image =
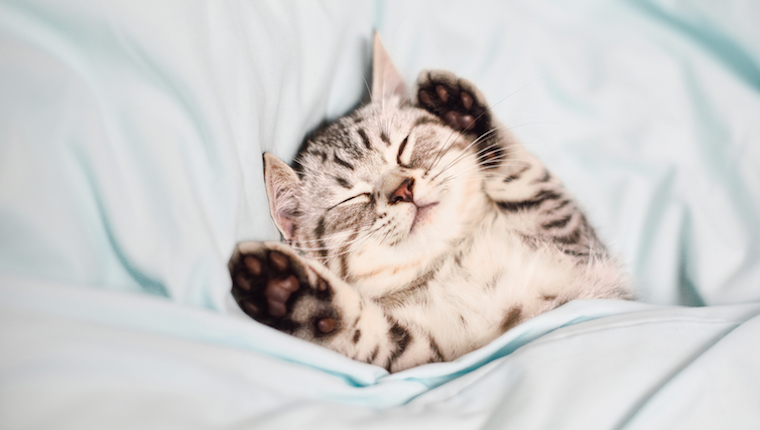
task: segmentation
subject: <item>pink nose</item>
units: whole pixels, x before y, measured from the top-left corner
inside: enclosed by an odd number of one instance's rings
[[[389,197],[390,204],[395,204],[401,202],[413,202],[413,193],[412,191],[414,183],[414,179],[410,178],[406,178],[400,185]]]

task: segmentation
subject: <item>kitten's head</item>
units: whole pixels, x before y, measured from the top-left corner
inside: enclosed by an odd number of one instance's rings
[[[449,127],[438,117],[412,104],[403,81],[376,37],[374,55],[372,101],[321,129],[309,138],[298,160],[298,173],[271,154],[265,154],[265,178],[271,213],[285,240],[304,254],[321,260],[330,267],[338,268],[344,278],[359,281],[374,274],[411,264],[423,266],[451,248],[452,244],[462,239],[480,219],[485,202],[477,153],[473,140]]]

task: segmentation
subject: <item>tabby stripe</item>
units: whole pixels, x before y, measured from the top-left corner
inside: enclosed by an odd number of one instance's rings
[[[565,236],[552,237],[555,243],[566,245],[576,245],[581,238],[581,233],[580,228],[576,228],[573,232]]]
[[[308,152],[311,154],[316,155],[321,157],[321,161],[324,163],[325,162],[327,158],[327,154],[325,152],[317,150],[309,150]]]
[[[422,290],[427,289],[428,284],[435,276],[443,264],[438,262],[433,268],[424,274],[416,278],[402,289],[374,299],[374,302],[385,308],[398,307],[407,303]]]
[[[334,177],[334,178],[338,184],[342,187],[347,189],[351,189],[353,187],[352,186],[348,181],[343,178],[339,177]]]
[[[461,253],[458,253],[454,255],[454,261],[457,266],[462,267],[462,257]]]
[[[318,219],[317,225],[314,231],[314,233],[317,239],[321,239],[324,236],[325,232],[325,218],[326,217],[322,216]]]
[[[539,237],[523,234],[518,234],[521,239],[525,245],[527,245],[531,250],[535,251],[538,247],[538,243],[540,239]]]
[[[506,177],[503,180],[503,182],[511,182],[520,178],[519,177],[518,175],[511,175]]]
[[[396,345],[388,359],[385,366],[386,370],[390,372],[393,365],[396,361],[406,350],[412,339],[411,333],[390,317],[387,318],[391,326],[389,333],[390,342]]]
[[[334,154],[334,158],[333,156],[335,162],[343,166],[352,170],[354,170],[354,166],[346,161],[341,159],[337,154]]]
[[[347,280],[348,272],[348,260],[347,262],[348,251],[350,244],[354,242],[359,233],[358,231],[354,231],[351,235],[347,240],[348,245],[342,247],[339,254],[340,264],[340,275],[341,279]]]
[[[523,173],[530,169],[530,166],[526,166],[522,168],[522,169],[515,173],[508,176],[503,179],[503,182],[511,182],[520,179]]]
[[[571,203],[571,201],[569,200],[562,200],[558,205],[551,209],[547,210],[547,212],[545,213],[550,214],[556,212]]]
[[[367,362],[371,364],[373,363],[379,353],[380,346],[378,345],[377,345],[372,352],[368,358]]]
[[[415,290],[425,288],[430,281],[435,277],[443,264],[443,261],[438,261],[428,272],[418,277],[409,284],[409,290]]]
[[[365,130],[360,128],[359,130],[358,128],[358,133],[360,136],[365,146],[368,150],[372,150],[372,146],[368,136],[365,131]],[[381,133],[381,140],[382,138],[385,142],[387,138],[387,136],[383,133]]]
[[[500,208],[508,212],[515,212],[523,210],[533,209],[548,200],[553,200],[561,198],[563,196],[553,191],[545,190],[540,192],[532,199],[514,202],[509,201],[499,202],[497,204]]]
[[[517,306],[510,308],[501,325],[502,332],[505,332],[510,329],[517,325],[521,318],[522,310],[520,306]]]
[[[589,257],[589,253],[576,251],[569,249],[562,249],[561,251],[567,255],[575,257]]]
[[[430,335],[429,336],[429,340],[430,348],[434,355],[434,358],[430,361],[433,362],[441,362],[445,361],[445,359],[437,343],[434,338]]]
[[[322,215],[317,222],[317,226],[314,231],[314,233],[317,239],[317,245],[319,249],[319,253],[322,258],[326,259],[328,255],[328,250],[326,249],[324,241],[322,239],[325,233],[325,219]]]
[[[573,217],[574,213],[572,213],[562,218],[558,219],[542,225],[542,228],[547,229],[558,228],[562,228],[566,226],[570,221]]]
[[[390,146],[391,144],[389,137],[385,132],[386,131],[382,131],[380,135],[381,140],[386,143],[387,146]]]

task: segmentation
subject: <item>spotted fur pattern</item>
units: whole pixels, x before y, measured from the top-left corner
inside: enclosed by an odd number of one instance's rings
[[[632,298],[626,277],[594,232],[573,198],[558,180],[494,118],[482,94],[469,82],[444,71],[424,71],[420,76],[412,99],[381,45],[376,40],[373,85],[373,101],[311,135],[297,162],[297,172],[270,154],[265,154],[265,177],[272,215],[285,242],[248,242],[239,244],[229,263],[235,300],[247,314],[264,324],[327,347],[358,360],[383,366],[391,372],[430,362],[451,360],[482,346],[523,321],[577,298]]]

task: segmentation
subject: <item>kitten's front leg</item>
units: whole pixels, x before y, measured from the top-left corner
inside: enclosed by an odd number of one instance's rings
[[[584,264],[591,258],[606,258],[606,249],[598,239],[572,197],[559,180],[555,177],[506,130],[495,118],[481,93],[468,81],[445,71],[426,71],[421,73],[418,82],[417,102],[421,107],[438,116],[453,129],[474,139],[477,143],[480,164],[486,168],[483,172],[483,191],[500,209],[503,214],[515,220],[512,224],[532,247],[539,243],[549,244],[555,249]]]
[[[229,267],[233,286],[232,293],[239,306],[252,318],[273,328],[321,345],[357,360],[382,366],[392,372],[430,361],[436,361],[429,344],[419,341],[427,337],[420,335],[418,329],[404,325],[384,313],[378,305],[361,297],[356,290],[317,262],[309,260],[297,254],[287,245],[276,242],[245,242],[238,246],[229,263]]]
[[[341,327],[342,319],[338,309],[333,306],[334,292],[327,282],[314,271],[300,263],[300,258],[292,252],[288,246],[278,243],[245,242],[238,246],[229,263],[229,268],[233,286],[232,291],[233,296],[243,311],[256,320],[276,329],[307,339],[321,339],[335,334]]]
[[[417,84],[417,104],[437,116],[453,129],[474,139],[478,150],[479,163],[487,168],[484,172],[485,181],[484,190],[489,197],[498,202],[504,202],[504,206],[522,208],[531,204],[532,200],[561,195],[562,191],[548,192],[549,189],[562,188],[560,184],[536,158],[525,150],[511,134],[496,119],[482,94],[472,83],[447,71],[432,70],[421,72]]]

